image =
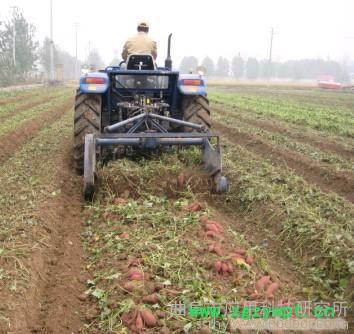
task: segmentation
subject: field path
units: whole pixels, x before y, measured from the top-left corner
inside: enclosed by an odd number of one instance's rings
[[[60,185],[61,194],[56,198],[46,201],[38,212],[38,216],[44,223],[50,235],[50,247],[45,255],[50,259],[45,283],[42,287],[41,296],[41,303],[43,307],[35,313],[34,318],[35,323],[34,328],[42,333],[74,333],[79,331],[82,327],[80,311],[81,307],[80,296],[85,288],[85,276],[82,272],[84,268],[83,251],[80,238],[81,222],[80,214],[81,210],[81,184],[77,177],[73,177],[73,169],[71,163],[71,137],[63,140],[63,153],[58,162],[60,167],[53,180],[54,184]]]

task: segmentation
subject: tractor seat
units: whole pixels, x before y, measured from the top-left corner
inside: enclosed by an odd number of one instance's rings
[[[154,61],[152,56],[148,54],[133,54],[128,56],[127,63],[127,69],[130,70],[154,70],[155,66]]]

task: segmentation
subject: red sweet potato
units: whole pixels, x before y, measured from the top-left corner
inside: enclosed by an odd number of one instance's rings
[[[140,313],[144,322],[147,327],[152,327],[156,326],[157,322],[157,320],[153,313],[149,310],[148,309],[144,309],[140,311]]]
[[[141,274],[133,274],[129,277],[131,281],[132,280],[141,281],[143,280],[143,275]]]
[[[183,206],[182,209],[186,211],[196,212],[201,210],[202,208],[201,204],[197,202],[195,202],[191,204],[186,206]]]
[[[270,276],[263,276],[263,277],[259,279],[256,283],[256,288],[258,292],[262,292],[267,284],[270,282]]]
[[[142,316],[138,313],[135,323],[135,325],[138,331],[142,330],[144,326]]]
[[[222,273],[227,273],[228,271],[228,267],[227,263],[223,262],[222,265],[221,269],[222,267]]]
[[[220,232],[216,225],[215,224],[211,224],[209,223],[207,224],[206,225],[206,230],[208,231],[212,231],[218,234],[220,233]]]
[[[217,235],[217,233],[213,231],[207,231],[206,234],[207,237],[215,238]]]
[[[231,263],[229,262],[227,262],[228,272],[231,273],[233,272],[233,267]]]
[[[113,204],[118,205],[122,205],[127,204],[127,200],[123,198],[118,197],[113,199]]]
[[[246,250],[245,250],[241,248],[236,248],[234,252],[241,255],[245,255],[246,254]]]
[[[152,304],[156,304],[160,302],[159,297],[155,294],[151,294],[153,295],[150,295],[143,297],[143,302],[145,303]]]
[[[246,258],[246,263],[250,265],[253,265],[254,264],[254,260],[249,254]]]
[[[274,295],[276,291],[279,287],[279,283],[275,282],[271,284],[267,289],[265,293],[267,298],[272,299],[274,298]]]
[[[215,269],[218,274],[222,269],[222,262],[221,261],[217,261],[215,264]]]
[[[214,224],[220,233],[224,232],[224,228],[219,222],[212,220],[208,220],[207,223],[210,224]]]

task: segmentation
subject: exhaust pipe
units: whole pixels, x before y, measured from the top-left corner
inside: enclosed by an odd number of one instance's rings
[[[171,47],[171,40],[172,34],[173,33],[169,34],[168,39],[168,43],[167,58],[165,60],[165,68],[170,69],[168,70],[172,70],[172,61],[170,53]]]

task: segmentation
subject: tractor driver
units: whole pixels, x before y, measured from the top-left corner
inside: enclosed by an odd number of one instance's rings
[[[155,61],[157,57],[157,47],[156,42],[151,39],[148,35],[149,29],[149,24],[145,21],[141,21],[143,22],[139,22],[137,29],[138,33],[134,36],[128,39],[124,45],[122,53],[122,58],[126,61],[129,55],[134,54],[151,54]]]

